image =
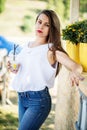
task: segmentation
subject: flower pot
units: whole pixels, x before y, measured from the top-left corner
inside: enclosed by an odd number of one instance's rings
[[[66,44],[66,50],[70,57],[72,59],[76,62],[79,63],[79,44],[76,44],[78,45],[71,43],[73,42],[67,41]]]
[[[79,58],[80,62],[83,67],[83,71],[86,72],[87,72],[87,43],[80,43],[79,46]]]

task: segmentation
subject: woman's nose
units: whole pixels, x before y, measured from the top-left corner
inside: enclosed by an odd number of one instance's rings
[[[40,24],[39,28],[40,26],[40,29],[43,29],[44,25],[43,27],[43,24]]]

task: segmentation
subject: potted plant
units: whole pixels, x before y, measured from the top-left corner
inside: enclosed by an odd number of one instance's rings
[[[79,60],[82,65],[85,72],[87,72],[87,57],[86,59],[87,51],[87,20],[85,20],[81,22],[81,28],[80,32],[82,33],[79,33],[79,44],[80,42],[79,47]]]
[[[78,21],[72,24],[65,27],[66,28],[62,30],[62,36],[63,40],[67,40],[66,46],[66,50],[72,59],[79,63],[81,63],[84,69],[84,71],[87,71],[87,58],[84,57],[87,55],[87,20],[82,20],[84,21]]]

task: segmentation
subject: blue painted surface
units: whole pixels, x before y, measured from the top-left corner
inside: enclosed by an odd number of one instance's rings
[[[6,49],[8,53],[12,50],[14,49],[14,44],[17,45],[19,45],[15,43],[7,40],[7,39],[2,36],[0,36],[0,49]],[[21,50],[23,48],[20,46],[18,46],[16,50],[18,54]]]

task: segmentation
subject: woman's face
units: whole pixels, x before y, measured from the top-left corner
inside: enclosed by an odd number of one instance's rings
[[[49,22],[49,18],[44,14],[40,14],[40,15],[37,20],[36,23],[35,28],[36,36],[41,37],[46,39],[49,33],[49,26],[50,28]]]

